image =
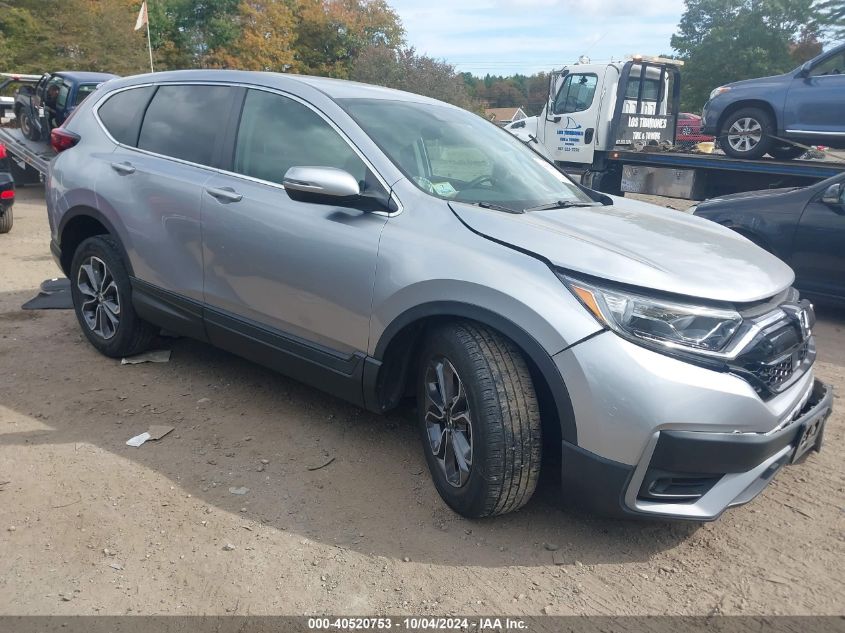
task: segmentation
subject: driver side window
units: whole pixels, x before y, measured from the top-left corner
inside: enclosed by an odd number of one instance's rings
[[[834,55],[824,60],[811,69],[810,76],[814,77],[818,76],[839,75],[845,73],[845,51]]]
[[[593,74],[572,73],[566,76],[553,104],[553,114],[568,114],[588,110],[592,105],[597,85],[597,76]]]

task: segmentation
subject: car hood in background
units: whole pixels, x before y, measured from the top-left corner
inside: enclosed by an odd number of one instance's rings
[[[560,268],[616,282],[678,294],[718,301],[741,303],[769,298],[791,285],[794,279],[793,271],[778,259],[731,230],[704,219],[625,198],[613,198],[615,204],[606,206],[560,209],[514,214],[453,202],[449,204],[456,215],[474,231],[495,240],[540,256]]]
[[[756,199],[777,196],[804,189],[800,187],[792,187],[788,188],[781,188],[758,190],[724,195],[702,202],[698,206],[706,205],[712,202],[733,201],[748,199]]]

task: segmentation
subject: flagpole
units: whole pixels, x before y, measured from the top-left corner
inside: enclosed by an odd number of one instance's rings
[[[151,72],[155,72],[154,69],[152,52],[151,43],[150,31],[149,8],[149,4],[146,5],[147,11],[146,27],[147,33],[148,47],[150,63]]]

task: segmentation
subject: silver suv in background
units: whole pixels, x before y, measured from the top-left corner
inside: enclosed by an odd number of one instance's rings
[[[162,327],[248,357],[375,412],[389,411],[406,397],[416,398],[421,443],[436,488],[447,504],[465,517],[482,517],[517,510],[532,497],[542,467],[561,469],[563,497],[612,514],[708,520],[758,494],[781,466],[819,448],[832,400],[830,390],[814,378],[813,310],[792,291],[793,273],[785,264],[730,230],[698,218],[582,188],[506,132],[470,112],[415,95],[332,79],[232,71],[184,71],[118,79],[101,86],[56,133],[64,149],[52,163],[47,190],[53,254],[70,281],[81,331],[99,351],[114,358],[145,350]]]

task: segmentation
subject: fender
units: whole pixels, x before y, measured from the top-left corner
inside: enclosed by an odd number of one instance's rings
[[[577,431],[573,407],[566,386],[558,369],[552,358],[534,337],[517,324],[503,316],[487,309],[475,305],[452,301],[437,301],[421,304],[409,309],[398,316],[385,328],[375,348],[373,357],[368,358],[364,371],[364,400],[370,410],[380,410],[377,389],[379,372],[386,352],[392,340],[406,327],[412,323],[431,317],[444,316],[463,318],[473,320],[488,326],[512,340],[526,355],[549,387],[549,392],[560,424],[562,439],[577,446]]]
[[[119,233],[116,229],[114,224],[100,211],[92,206],[74,206],[63,214],[57,229],[58,246],[59,250],[63,247],[61,241],[66,227],[74,218],[82,216],[86,217],[90,217],[96,220],[105,227],[111,236],[115,238],[124,260],[128,272],[130,276],[134,276],[131,259],[128,256]],[[70,256],[70,253],[63,253],[64,257]],[[67,274],[69,271],[63,271]]]

